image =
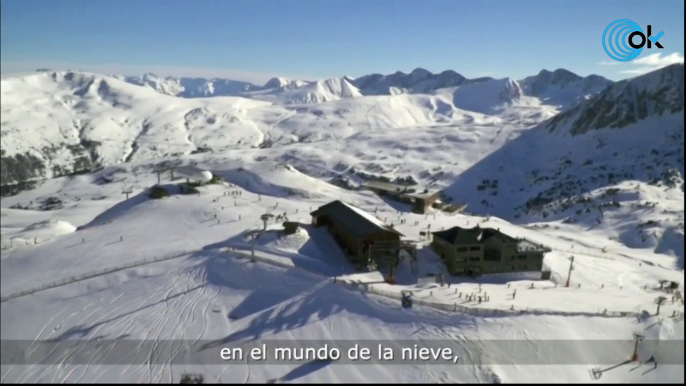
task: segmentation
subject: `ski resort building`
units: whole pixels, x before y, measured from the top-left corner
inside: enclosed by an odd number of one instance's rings
[[[357,207],[336,200],[320,207],[311,213],[313,225],[317,227],[325,226],[351,260],[357,266],[367,266],[374,260],[390,256],[397,258],[403,246],[400,239],[403,235],[391,226],[387,225],[372,215]]]
[[[457,227],[457,226],[443,231],[433,232],[432,249],[444,260],[449,272],[454,275],[475,276],[483,274],[530,271],[541,271],[543,266],[543,260],[545,253],[550,252],[550,249],[526,240],[511,237],[495,229],[477,227],[469,229]]]
[[[408,203],[412,205],[412,213],[425,214],[430,207],[439,199],[440,190],[431,191],[427,188],[423,189],[418,189],[412,186],[399,185],[380,181],[369,181],[363,184],[363,188],[372,191],[381,196],[386,196],[397,201]]]

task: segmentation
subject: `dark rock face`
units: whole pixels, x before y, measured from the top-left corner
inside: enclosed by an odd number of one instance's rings
[[[2,196],[14,195],[35,185],[28,182],[40,180],[51,177],[59,177],[69,175],[86,173],[94,170],[99,167],[97,149],[99,142],[83,140],[80,144],[45,147],[37,154],[29,153],[18,154],[11,156],[5,156],[5,151],[0,151],[0,185]],[[66,150],[72,154],[74,161],[70,164],[52,164],[48,171],[48,164],[61,150]]]
[[[45,163],[40,159],[32,154],[28,153],[11,156],[4,156],[5,152],[2,150],[0,160],[0,184],[3,188],[3,196],[6,186],[17,185],[23,182],[37,179],[41,179],[45,177]],[[8,189],[10,192],[12,189]]]
[[[684,107],[684,64],[674,64],[639,77],[615,83],[594,97],[569,110],[554,117],[547,125],[547,129],[551,132],[557,131],[560,126],[568,124],[571,135],[578,135],[593,130],[608,128],[619,129],[638,122],[650,117],[654,117],[682,112]]]
[[[418,68],[408,74],[399,71],[393,74],[388,75],[374,74],[363,76],[354,80],[353,84],[365,95],[384,95],[389,93],[390,88],[406,89],[415,92],[426,92],[442,88],[457,86],[467,83],[468,81],[465,77],[452,70],[448,70],[438,74],[434,74],[424,69]]]

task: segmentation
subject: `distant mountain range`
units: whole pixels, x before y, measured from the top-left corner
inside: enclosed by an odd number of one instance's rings
[[[131,84],[152,88],[162,94],[190,98],[226,96],[240,96],[263,100],[276,99],[272,96],[281,95],[279,101],[286,104],[309,104],[362,96],[376,95],[425,94],[448,88],[453,88],[471,84],[491,82],[497,80],[490,77],[469,79],[452,70],[447,70],[437,74],[421,68],[417,68],[408,74],[399,71],[390,75],[370,74],[354,79],[346,76],[315,81],[292,80],[284,78],[272,78],[262,86],[247,82],[216,78],[159,77],[153,74],[147,74],[140,76],[114,76]],[[538,75],[527,77],[519,81],[508,78],[499,82],[504,88],[497,92],[514,93],[513,97],[524,96],[536,97],[546,104],[562,107],[568,106],[600,91],[614,82],[597,75],[582,77],[564,69],[552,71],[542,70]]]
[[[150,74],[137,78],[112,77],[92,73],[43,71],[26,76],[2,78],[2,131],[0,155],[0,192],[4,196],[23,191],[54,177],[88,173],[115,165],[149,173],[158,162],[223,162],[238,157],[246,162],[284,162],[311,176],[349,186],[366,179],[409,180],[443,189],[447,202],[467,203],[470,211],[518,221],[561,220],[590,228],[610,226],[623,244],[665,252],[683,240],[683,151],[684,65],[676,64],[616,84],[599,76],[581,77],[565,70],[545,71],[518,81],[510,78],[467,79],[452,71],[435,74],[419,69],[409,74],[371,75],[358,78],[341,77],[315,81],[295,81],[276,77],[262,86],[219,79],[163,78]],[[99,185],[117,178],[114,167],[102,173],[80,176]],[[672,252],[683,262],[683,248]],[[54,183],[69,186],[68,179]]]
[[[581,77],[566,70],[544,71],[522,80],[485,78],[468,79],[451,70],[436,74],[419,68],[406,75],[400,71],[390,75],[373,74],[355,79],[344,77],[313,81],[301,81],[274,77],[262,86],[224,79],[158,77],[151,73],[136,77],[115,77],[77,72],[53,72],[46,70],[27,76],[2,79],[2,170],[0,186],[9,186],[40,179],[86,171],[102,166],[141,160],[237,149],[255,149],[360,137],[381,131],[405,128],[430,128],[441,124],[461,129],[458,143],[485,128],[526,128],[545,123],[547,131],[580,133],[605,127],[614,128],[663,113],[683,110],[683,79],[683,66],[677,64],[634,79],[616,83],[596,75]]]

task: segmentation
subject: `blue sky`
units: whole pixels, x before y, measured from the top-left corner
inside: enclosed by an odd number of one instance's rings
[[[353,77],[371,73],[409,72],[418,66],[436,72],[451,68],[468,77],[486,76],[520,78],[538,73],[541,69],[565,68],[581,75],[595,73],[614,79],[619,79],[684,59],[684,2],[677,0],[636,1],[632,0],[472,0],[251,0],[1,0],[0,18],[3,73],[30,71],[40,67],[138,75],[144,72],[154,72],[160,75],[221,76],[261,82],[274,75],[309,79],[348,75]],[[601,48],[602,32],[609,23],[620,18],[630,18],[642,26],[652,24],[654,34],[664,30],[663,50],[645,50],[635,63],[614,63]]]

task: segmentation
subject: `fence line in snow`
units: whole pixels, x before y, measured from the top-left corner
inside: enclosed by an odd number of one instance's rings
[[[524,314],[535,315],[554,315],[577,316],[627,317],[639,315],[634,311],[617,311],[595,312],[571,311],[561,311],[530,309],[522,309],[514,310],[479,307],[479,308],[460,305],[456,303],[436,302],[429,301],[422,299],[413,298],[413,303],[443,311],[485,316],[506,315],[520,315]],[[249,259],[254,258],[255,261],[290,269],[295,268],[322,278],[329,278],[319,273],[302,267],[265,257],[259,255],[259,251],[255,251],[254,257],[249,253],[228,249],[229,253]],[[402,295],[398,292],[386,291],[376,288],[373,284],[357,283],[352,283],[341,280],[334,280],[334,283],[355,289],[362,290],[378,295],[397,300],[402,300]],[[235,248],[241,249],[240,245]]]
[[[576,316],[592,316],[615,317],[626,317],[639,315],[634,311],[616,311],[596,312],[574,311],[562,311],[531,309],[500,309],[481,307],[467,307],[456,303],[434,302],[423,299],[413,298],[411,302],[424,306],[444,311],[484,316],[517,315],[553,315]],[[377,288],[373,284],[355,283],[351,283],[338,280],[335,283],[353,288],[367,291],[374,294],[394,299],[401,300],[403,296],[398,292],[385,291]]]
[[[32,294],[38,292],[58,287],[100,276],[121,270],[172,259],[180,257],[192,252],[193,251],[185,251],[181,252],[177,252],[157,257],[147,258],[140,260],[134,261],[100,270],[96,270],[85,273],[64,278],[54,282],[45,284],[25,290],[9,294],[9,295],[0,297],[0,303],[3,302]]]
[[[634,311],[626,312],[622,311],[590,312],[558,311],[529,309],[513,310],[479,307],[479,308],[463,306],[456,303],[434,302],[421,299],[413,298],[413,303],[443,311],[485,316],[530,314],[531,315],[560,315],[622,317],[634,316],[638,314]],[[184,251],[163,256],[143,259],[104,269],[73,276],[26,290],[17,292],[1,298],[0,302],[3,302],[53,288],[111,273],[116,271],[180,257],[193,251]],[[328,277],[312,270],[272,258],[261,256],[257,251],[254,255],[229,248],[227,252],[238,257],[253,259],[258,262],[289,269],[295,269],[324,278]],[[398,292],[386,291],[375,288],[373,284],[353,283],[334,279],[334,283],[342,285],[346,287],[365,291],[392,299],[401,300],[403,296]],[[242,249],[239,245],[235,247]]]

